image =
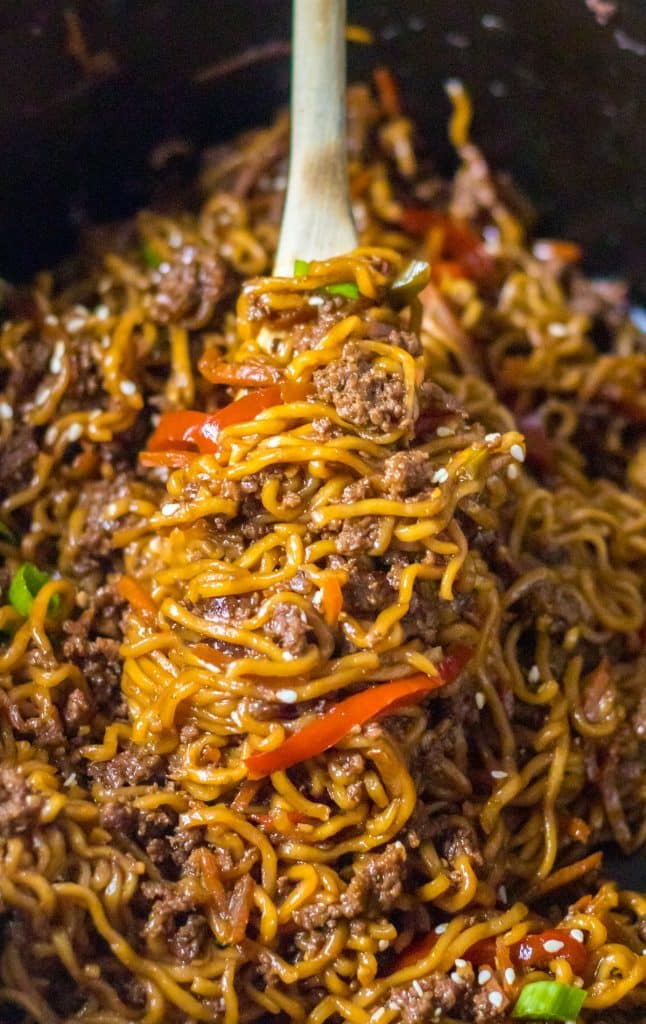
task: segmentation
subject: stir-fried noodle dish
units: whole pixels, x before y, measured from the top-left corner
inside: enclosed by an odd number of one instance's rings
[[[631,322],[622,285],[585,279],[574,242],[535,237],[529,205],[469,140],[469,99],[455,82],[450,130],[458,167],[449,181],[416,156],[415,136],[387,71],[378,71],[375,86],[349,90],[350,187],[361,246],[339,258],[296,263],[293,278],[271,277],[284,193],[288,137],[287,118],[205,156],[193,203],[139,215],[60,270],[4,292],[0,346],[0,923],[0,1020],[18,1024],[184,1024],[195,1021],[360,1024],[534,1020],[637,1024],[646,1018],[646,895],[621,889],[604,874],[601,847],[614,842],[628,855],[646,840],[646,440],[646,339]]]

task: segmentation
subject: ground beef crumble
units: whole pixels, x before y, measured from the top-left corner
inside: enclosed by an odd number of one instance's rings
[[[399,374],[390,374],[373,365],[372,361],[353,343],[347,343],[341,356],[315,372],[313,379],[316,395],[322,401],[333,406],[341,418],[359,428],[374,428],[381,432],[386,432],[407,427],[405,400],[406,391],[403,379]]]

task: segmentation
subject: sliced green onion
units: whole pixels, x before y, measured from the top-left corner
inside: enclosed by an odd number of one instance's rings
[[[391,285],[390,290],[391,297],[396,304],[402,306],[409,305],[426,285],[430,278],[430,267],[427,262],[419,260],[411,260],[404,268]]]
[[[14,609],[21,615],[26,617],[30,614],[35,598],[40,590],[50,579],[49,574],[38,569],[33,563],[25,562],[14,574],[9,587],[9,600]],[[56,612],[60,604],[60,598],[57,593],[50,601],[48,611],[52,613]]]
[[[552,981],[538,981],[526,985],[522,990],[511,1015],[515,1019],[565,1022],[575,1021],[578,1016],[587,994],[585,990],[574,986]]]
[[[347,298],[358,299],[360,294],[357,285],[353,282],[340,282],[342,283],[332,284],[323,289],[330,295],[339,295]]]
[[[297,277],[306,276],[309,272],[309,262],[305,260],[301,259],[296,259],[294,262],[294,276]]]
[[[158,269],[163,261],[162,258],[155,248],[148,241],[143,241],[141,245],[141,253],[145,263],[153,269]]]
[[[0,539],[5,540],[11,544],[16,544],[16,539],[13,534],[5,524],[0,519]]]

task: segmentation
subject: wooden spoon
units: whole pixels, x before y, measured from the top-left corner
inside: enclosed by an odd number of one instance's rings
[[[295,259],[323,259],[352,250],[357,244],[357,235],[352,216],[347,176],[345,91],[346,85],[346,0],[293,0],[291,108],[291,134],[288,185],[274,273],[281,276],[293,276]]]

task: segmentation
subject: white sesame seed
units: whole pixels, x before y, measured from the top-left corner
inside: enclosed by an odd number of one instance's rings
[[[2,401],[0,404],[0,419],[9,420],[13,418],[13,410],[11,406],[6,402]]]
[[[63,783],[64,787],[70,787],[76,783],[77,779],[76,773],[74,772],[67,776]]]
[[[120,383],[120,390],[122,394],[127,395],[132,395],[136,393],[137,389],[136,383],[130,380],[125,380]]]
[[[492,973],[487,969],[481,969],[477,977],[477,980],[480,985],[482,985],[489,981],[492,977]]]
[[[324,296],[315,294],[311,295],[307,303],[312,306],[320,306],[324,304],[325,300]]]
[[[104,335],[101,340],[101,347],[104,348],[109,348],[111,344],[111,339],[109,335]]]
[[[174,503],[166,503],[161,506],[161,512],[163,516],[171,516],[175,514],[181,507],[179,503]]]
[[[275,692],[277,697],[281,702],[292,704],[296,702],[298,698],[298,695],[296,691],[292,689],[281,689]]]
[[[478,690],[475,695],[475,702],[477,706],[480,710],[484,708],[486,702],[484,694]]]
[[[485,442],[489,444],[493,444],[497,442],[501,439],[501,434],[498,432],[492,432],[494,433],[489,433],[484,437]]]
[[[585,937],[583,931],[576,928],[571,930],[571,937],[576,941],[580,943],[584,943]]]
[[[464,984],[464,980],[457,972],[453,971],[450,975],[450,979],[456,984],[460,985]]]
[[[555,322],[548,325],[548,331],[552,336],[557,337],[563,337],[567,336],[568,332],[568,325],[560,322]]]
[[[510,452],[511,456],[517,461],[521,463],[525,461],[525,454],[524,450],[522,446],[518,444],[511,445]]]
[[[460,958],[456,958],[455,962],[455,966],[458,968],[463,968],[467,966],[467,962],[464,959]]]
[[[442,1017],[443,1013],[443,1011],[441,1007],[437,1007],[434,1011],[434,1019],[438,1020]]]
[[[412,982],[412,988],[419,996],[423,996],[424,991],[421,985],[417,979]]]
[[[96,307],[95,311],[95,315],[97,319],[104,320],[109,318],[110,312],[109,308],[105,304],[101,304]]]
[[[441,935],[446,931],[448,927],[448,923],[441,923],[436,926],[434,930],[435,934]]]
[[[516,978],[516,973],[513,967],[507,967],[504,972],[504,979],[507,984],[511,985],[515,982]]]
[[[518,478],[519,474],[519,470],[517,465],[512,464],[507,467],[507,476],[510,480],[514,480]]]
[[[85,319],[80,317],[72,317],[66,322],[66,326],[67,330],[71,333],[76,333],[81,330],[82,330],[86,323]]]
[[[49,365],[49,371],[55,374],[60,373],[62,366],[62,358],[65,353],[65,343],[59,340],[54,347],[53,353]]]
[[[446,426],[439,426],[436,431],[437,437],[446,437],[453,436],[455,432],[453,428]]]
[[[503,996],[501,992],[497,991],[493,991],[488,994],[488,999],[492,1006],[496,1008],[500,1008],[503,1003]]]
[[[380,952],[383,952],[388,949],[388,941],[384,939],[380,939],[378,943],[378,948]]]
[[[564,947],[564,943],[562,941],[554,939],[550,939],[544,943],[544,948],[546,952],[551,953],[557,953],[561,951]]]
[[[497,893],[499,900],[503,903],[507,903],[507,891],[505,885],[500,885],[498,889]]]
[[[508,777],[508,773],[502,770],[491,770],[491,776],[496,779],[503,779]]]
[[[83,427],[78,423],[74,423],[70,425],[67,431],[67,437],[68,441],[73,442],[77,441],[81,437],[83,433]]]
[[[45,388],[40,391],[37,394],[34,401],[34,404],[39,407],[45,405],[49,400],[51,396],[51,391],[47,388]]]
[[[530,669],[528,674],[528,678],[529,682],[534,684],[540,682],[540,671],[537,665],[533,665]]]
[[[58,431],[56,425],[51,425],[46,431],[44,439],[46,444],[50,446],[54,444],[58,436]]]
[[[449,476],[448,472],[446,468],[442,467],[435,472],[432,477],[432,483],[443,483],[447,481]]]
[[[49,326],[54,326],[58,325],[59,321],[58,317],[52,314],[49,314],[44,317],[44,323]]]

